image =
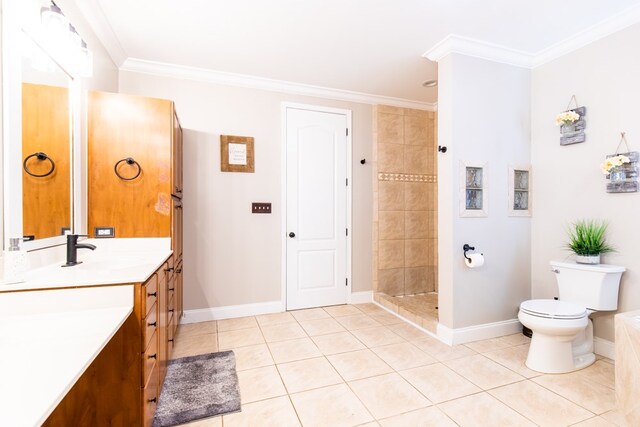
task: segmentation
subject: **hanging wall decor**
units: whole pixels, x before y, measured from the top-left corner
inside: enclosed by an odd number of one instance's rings
[[[560,126],[560,131],[561,135],[560,142],[561,146],[585,142],[586,138],[585,131],[586,123],[585,119],[586,111],[586,107],[578,107],[577,101],[575,96],[573,94],[565,111],[557,115],[555,120],[556,124]],[[572,110],[571,105],[576,105]]]
[[[220,159],[222,172],[243,172],[254,173],[254,137],[249,137],[226,135],[220,135]]]
[[[620,141],[614,154],[606,156],[605,160],[601,165],[601,170],[608,180],[606,187],[607,193],[631,193],[639,191],[638,172],[639,167],[638,163],[640,156],[638,151],[630,151],[625,132],[622,132]],[[620,153],[622,143],[625,143],[626,152]]]

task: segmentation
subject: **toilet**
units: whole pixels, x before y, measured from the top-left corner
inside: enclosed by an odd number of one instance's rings
[[[544,373],[566,373],[584,368],[592,364],[595,360],[593,349],[593,325],[589,316],[596,311],[612,311],[617,309],[620,278],[626,268],[619,266],[602,264],[592,265],[551,261],[550,266],[556,277],[559,293],[559,300],[549,299],[537,299],[521,302],[518,318],[523,325],[532,330],[533,334],[526,362],[527,368]]]

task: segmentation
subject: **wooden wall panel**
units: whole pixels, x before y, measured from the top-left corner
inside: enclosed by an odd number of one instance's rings
[[[55,171],[47,177],[32,177],[23,170],[22,174],[23,194],[23,235],[33,235],[38,239],[60,235],[62,227],[70,227],[71,220],[70,183],[70,129],[68,88],[23,83],[22,110],[22,161],[33,153],[44,152],[55,161]],[[40,161],[33,157],[27,162],[27,166],[32,173],[43,174],[50,170],[50,161]]]
[[[115,237],[171,237],[171,198],[172,188],[171,177],[173,103],[171,101],[102,92],[92,92],[89,96],[88,119],[88,211],[89,234],[93,236],[95,226],[115,227]],[[141,165],[142,173],[136,180],[126,181],[118,178],[113,170],[116,162],[131,156]],[[137,171],[135,167],[122,163],[118,171],[126,177],[134,176]]]

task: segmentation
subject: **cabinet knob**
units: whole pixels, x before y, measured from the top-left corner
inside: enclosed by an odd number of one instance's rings
[[[149,326],[156,326],[157,322],[153,321],[155,322],[149,323],[146,324]]]
[[[155,296],[153,297],[157,296],[157,292],[152,292],[154,293],[147,293],[147,296],[150,297]]]
[[[177,272],[175,273],[180,274],[182,272],[182,268],[181,268],[175,271]]]
[[[174,339],[169,339],[168,342],[174,342]]]
[[[155,354],[151,354],[153,355],[149,355],[148,358],[149,359],[156,359],[157,357],[157,355]]]
[[[149,403],[156,403],[157,401],[157,397],[153,397],[155,398],[149,399],[146,401]]]
[[[164,272],[173,272],[174,270],[174,268],[172,267],[164,270],[166,271]]]
[[[174,309],[170,309],[169,312],[172,313],[174,312]]]

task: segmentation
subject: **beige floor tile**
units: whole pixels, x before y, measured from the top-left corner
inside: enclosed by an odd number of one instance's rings
[[[560,396],[531,381],[527,380],[491,390],[487,392],[536,424],[550,427],[555,426],[567,426],[587,419],[593,417],[592,413]]]
[[[575,373],[599,384],[601,384],[610,388],[615,388],[615,366],[604,359],[596,361],[594,364],[584,369],[575,372]]]
[[[340,332],[337,333],[312,337],[313,340],[323,355],[330,355],[365,349],[365,346],[349,332]]]
[[[391,373],[384,375],[378,376],[361,380],[350,382],[349,385],[353,391],[364,404],[373,416],[377,419],[385,418],[426,407],[431,405],[431,402],[427,399],[397,373]]]
[[[259,368],[237,372],[240,389],[241,399],[242,404],[286,395],[287,393],[279,374],[275,366],[268,366]]]
[[[388,329],[407,340],[412,341],[420,341],[425,339],[429,337],[429,335],[423,331],[406,323],[402,323],[388,326]]]
[[[290,394],[341,383],[344,381],[327,359],[323,357],[318,358],[309,359],[277,365],[279,372],[287,390]]]
[[[382,427],[455,427],[458,425],[454,422],[439,409],[434,406],[396,416],[379,421]]]
[[[368,347],[377,347],[396,343],[405,342],[403,338],[393,332],[386,327],[381,326],[379,327],[369,328],[352,331],[355,336]]]
[[[267,326],[284,323],[295,322],[295,318],[288,312],[284,312],[282,313],[275,313],[256,316],[256,320],[257,320],[260,326]]]
[[[375,347],[370,349],[394,369],[397,371],[409,369],[434,363],[438,361],[408,342],[404,342],[380,347]]]
[[[447,366],[479,387],[485,390],[524,380],[525,378],[484,356],[478,353],[477,355],[443,362]]]
[[[335,318],[342,326],[348,330],[352,330],[361,329],[372,327],[381,326],[379,322],[364,314],[357,314],[359,315],[342,316]]]
[[[290,313],[298,322],[302,321],[329,318],[331,317],[324,309],[320,308],[313,308],[311,309],[307,309],[291,311]]]
[[[217,417],[212,417],[200,420],[195,421],[185,424],[180,424],[179,427],[222,427],[222,416],[215,416]]]
[[[183,338],[191,336],[207,334],[217,333],[217,321],[211,321],[209,322],[201,322],[197,323],[183,324],[179,325],[177,332],[177,338]]]
[[[386,313],[388,312],[376,304],[372,303],[366,303],[364,304],[354,304],[353,306],[355,307],[365,314],[369,315]]]
[[[203,335],[195,335],[177,338],[171,356],[172,359],[214,352],[216,352],[220,349],[218,347],[217,334],[207,334]]]
[[[251,329],[244,329],[232,331],[220,332],[218,335],[218,342],[221,350],[232,349],[239,347],[254,345],[264,343],[265,341],[259,328],[253,328]]]
[[[491,339],[473,342],[465,344],[466,346],[479,353],[484,353],[501,349],[506,348],[512,346],[500,338]]]
[[[363,424],[360,424],[356,427],[379,427],[380,425],[380,424],[374,421]]]
[[[258,326],[257,322],[254,316],[249,317],[245,317],[228,319],[218,320],[218,330],[219,332],[236,330],[243,329],[257,328]]]
[[[615,427],[615,424],[612,423],[608,421],[600,416],[597,416],[573,425],[572,427]]]
[[[470,356],[477,353],[464,345],[449,346],[432,337],[426,337],[426,339],[419,341],[413,341],[413,344],[420,349],[440,361],[452,360]]]
[[[350,381],[379,375],[389,373],[393,371],[385,362],[368,349],[328,356],[327,357],[331,363],[346,381]]]
[[[279,342],[269,343],[268,345],[274,360],[277,363],[284,363],[299,360],[307,359],[321,356],[322,354],[314,343],[310,338],[299,339]]]
[[[516,346],[530,343],[531,340],[532,339],[520,333],[504,336],[499,338],[499,341],[503,342],[508,346]]]
[[[403,377],[414,386],[433,403],[439,403],[480,392],[479,388],[441,363],[438,363],[399,372]]]
[[[374,314],[370,314],[370,317],[377,321],[378,322],[383,325],[390,325],[394,324],[403,323],[403,320],[397,316],[394,315],[390,313],[385,310],[385,312],[384,313]]]
[[[439,408],[459,425],[465,427],[483,427],[487,426],[496,427],[505,427],[528,426],[535,427],[535,424],[530,421],[492,396],[486,393],[479,393],[450,401],[439,405]]]
[[[337,385],[316,389],[291,395],[291,399],[299,417],[302,423],[306,427],[341,427],[354,426],[372,421],[374,420],[364,406],[346,384]]]
[[[560,395],[594,413],[598,415],[602,414],[610,410],[614,410],[616,406],[615,395],[615,391],[607,386],[589,380],[584,376],[576,372],[572,373],[559,375],[544,375],[531,379],[536,383]]]
[[[612,410],[614,411],[609,411],[601,415],[600,416],[600,417],[613,424],[620,427],[624,427],[625,425],[625,421],[623,417],[617,410]]]
[[[532,378],[541,375],[541,373],[532,370],[526,367],[525,363],[528,353],[529,344],[522,345],[489,352],[483,355],[521,375],[526,378]]]
[[[266,342],[272,342],[303,338],[307,336],[305,332],[297,322],[295,323],[286,323],[267,326],[262,326],[261,328]]]
[[[242,411],[238,413],[223,416],[224,427],[291,427],[300,426],[296,413],[288,396],[283,396],[275,398],[247,404],[242,406]]]
[[[309,336],[313,336],[324,335],[338,332],[342,332],[346,330],[333,318],[329,318],[327,319],[320,319],[305,321],[301,321],[300,324],[304,329]]]
[[[265,344],[252,345],[254,346],[240,347],[233,349],[236,360],[236,368],[238,371],[273,365],[274,363],[268,346]]]
[[[333,317],[345,316],[361,314],[361,311],[355,307],[351,305],[338,305],[334,306],[324,307],[324,309],[327,313]]]

